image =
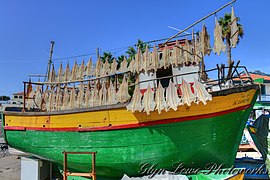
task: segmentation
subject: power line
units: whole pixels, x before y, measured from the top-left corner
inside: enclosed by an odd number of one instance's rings
[[[85,57],[93,55],[96,55],[96,52],[91,52],[93,53],[90,53],[78,55],[66,57],[56,58],[51,59],[55,61],[60,61],[73,59],[78,58]],[[136,47],[137,45],[138,44],[133,44],[133,45],[117,48],[112,49],[108,50],[102,50],[103,54],[105,52],[111,52],[113,54],[118,53],[130,47]],[[163,41],[169,38],[163,38],[161,39],[153,40],[141,43],[144,44],[149,44]],[[173,38],[173,39],[181,37],[186,37],[191,35],[191,33],[183,35],[180,35]]]
[[[152,40],[147,42],[143,42],[142,44],[148,44],[163,41],[165,40],[162,45],[164,45],[171,40],[176,38],[190,36],[191,34],[187,32],[186,33],[185,35],[179,35],[194,26],[200,22],[215,14],[219,11],[223,9],[229,5],[234,3],[237,0],[232,0],[232,1],[226,4],[217,10],[213,12],[199,20],[192,24],[186,28],[180,31],[174,35],[173,36],[156,40]],[[75,58],[77,58],[89,56],[96,54],[94,51],[93,53],[89,53],[80,55],[73,56],[60,58],[53,58],[52,60],[56,61],[67,60]],[[128,48],[134,46],[136,47],[137,44],[133,45],[120,48],[112,49],[113,50],[102,51],[104,52],[108,52],[115,53],[111,51],[113,51],[120,50],[118,49]],[[171,28],[170,25],[169,27]]]
[[[77,58],[89,56],[94,55],[97,53],[95,52],[91,53],[78,55],[67,57],[58,58],[54,58],[51,60],[58,61],[67,60]]]
[[[94,55],[96,55],[96,52],[91,52],[93,53],[90,53],[78,55],[66,57],[57,58],[53,58],[54,61],[59,61],[72,59],[84,57]],[[125,49],[126,49],[130,46],[124,46],[126,47],[117,48],[108,50],[104,50],[104,51],[102,49],[102,52],[105,52],[117,53],[124,50]]]

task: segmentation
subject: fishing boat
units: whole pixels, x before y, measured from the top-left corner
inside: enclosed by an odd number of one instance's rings
[[[134,58],[129,64],[125,58],[117,69],[116,59],[109,63],[98,58],[94,67],[91,58],[85,66],[83,60],[80,65],[75,62],[71,72],[68,63],[65,70],[60,66],[57,74],[53,68],[49,68],[48,79],[44,82],[24,82],[24,110],[20,112],[3,112],[2,117],[3,129],[5,140],[10,146],[38,157],[52,162],[61,168],[63,164],[63,152],[96,152],[95,168],[97,177],[102,177],[120,179],[125,173],[129,176],[139,176],[153,171],[146,171],[152,168],[174,171],[179,163],[184,163],[184,168],[195,168],[204,169],[208,163],[222,164],[225,169],[233,165],[244,127],[257,97],[258,91],[258,86],[254,84],[245,67],[238,64],[228,67],[222,66],[207,70],[202,69],[203,56],[210,53],[209,36],[204,25],[203,30],[196,38],[171,41],[153,47],[152,51],[147,47],[142,51],[139,47]],[[92,163],[86,155],[73,155],[68,158],[68,169],[81,172],[90,171]],[[211,74],[215,74],[217,78],[206,78]],[[223,75],[228,71],[228,77]],[[220,52],[223,47],[218,47]],[[240,76],[243,72],[246,76]],[[219,46],[223,45],[219,41]]]
[[[205,105],[201,103],[190,106],[179,106],[176,111],[172,110],[159,114],[155,111],[148,115],[144,112],[137,112],[133,113],[126,110],[127,103],[89,108],[48,112],[5,112],[2,118],[3,120],[4,133],[6,142],[11,146],[15,148],[38,156],[56,163],[62,164],[63,160],[63,151],[86,151],[97,152],[96,167],[98,175],[113,177],[119,177],[124,174],[133,175],[138,175],[141,163],[159,164],[158,168],[164,168],[169,170],[173,169],[172,165],[179,162],[187,163],[187,167],[194,167],[203,168],[207,163],[214,162],[225,165],[226,168],[233,164],[244,127],[257,95],[257,85],[245,85],[236,87],[218,91],[211,93],[213,99]],[[89,159],[79,156],[70,159],[70,168],[81,170],[86,170],[90,168]]]
[[[28,152],[42,158],[59,164],[63,164],[63,151],[76,151],[74,152],[86,151],[97,152],[96,165],[97,175],[111,177],[120,177],[124,174],[136,176],[140,170],[140,163],[158,164],[158,168],[163,168],[169,170],[174,170],[173,164],[180,162],[184,162],[188,167],[204,168],[207,163],[214,162],[218,164],[224,164],[224,167],[228,167],[233,164],[244,127],[257,95],[257,85],[250,85],[244,85],[217,91],[211,93],[213,99],[205,105],[201,103],[188,106],[179,106],[176,111],[172,110],[159,114],[155,111],[148,115],[144,112],[137,112],[133,113],[126,110],[127,103],[89,108],[48,112],[5,112],[2,118],[4,130],[5,140],[10,146],[25,152]],[[91,164],[85,156],[79,156],[70,158],[70,168],[78,170],[85,170],[89,169]]]

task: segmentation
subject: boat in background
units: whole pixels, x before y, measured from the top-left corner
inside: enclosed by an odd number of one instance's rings
[[[269,136],[269,121],[270,115],[264,115],[264,114],[262,115],[256,119],[254,123],[247,126],[247,128],[256,146],[262,155],[263,163],[265,164],[269,175],[270,167],[269,152],[268,147],[269,141],[270,143]]]

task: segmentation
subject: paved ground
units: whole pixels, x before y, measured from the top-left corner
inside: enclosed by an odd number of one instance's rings
[[[9,150],[10,156],[0,158],[0,180],[20,180],[20,175],[21,169],[20,162],[20,156],[25,156],[26,154],[13,148],[9,148]],[[0,138],[0,142],[4,142],[3,138]]]
[[[9,148],[9,153],[12,155],[6,157],[0,158],[0,180],[20,180],[20,172],[21,168],[20,163],[20,156],[22,155],[26,155],[24,153],[13,148]],[[4,143],[4,141],[2,131],[2,123],[0,119],[0,143]]]
[[[20,162],[20,155],[24,155],[25,154],[13,148],[9,148],[9,152],[11,155],[11,156],[0,158],[0,180],[20,180],[20,173],[21,169]],[[2,123],[0,119],[0,143],[3,143],[4,141],[2,131]]]
[[[0,180],[20,180],[20,171],[21,169],[20,164],[20,160],[17,155],[13,155],[11,156],[0,158]]]
[[[9,150],[10,156],[8,156],[0,158],[0,180],[20,180],[21,165],[20,158],[21,156],[25,156],[28,155],[24,153],[13,148],[9,148]],[[0,142],[4,142],[3,138],[0,138]]]

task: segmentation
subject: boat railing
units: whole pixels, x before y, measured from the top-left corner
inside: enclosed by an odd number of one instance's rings
[[[201,78],[199,79],[203,84],[211,86],[217,86],[215,85],[221,86],[226,82],[232,80],[233,80],[232,83],[237,84],[243,85],[247,83],[253,83],[253,81],[248,72],[245,66],[233,66],[234,70],[232,74],[228,77],[222,76],[223,73],[224,75],[225,70],[231,68],[229,67],[222,67],[222,70],[217,67],[218,68],[213,68],[208,70],[200,71],[196,71],[168,76],[140,81],[139,82],[130,84],[129,86],[133,86],[139,84],[153,81],[154,82],[164,79],[171,79],[175,77],[179,77],[184,76],[198,74],[200,78],[203,74],[208,74],[211,72],[217,71],[218,78],[217,79],[213,79],[209,78],[208,80],[202,80]],[[26,85],[24,89],[26,90],[27,84],[38,85],[42,85],[40,86],[46,85],[50,85],[52,86],[62,84],[68,84],[84,82],[95,81],[108,78],[113,76],[122,75],[127,73],[129,72],[124,72],[122,73],[118,73],[118,74],[99,77],[86,79],[84,80],[78,80],[62,82],[32,82],[30,81],[26,82],[22,82]]]
[[[253,81],[248,72],[245,66],[239,66],[239,61],[235,66],[227,67],[224,65],[218,65],[214,68],[207,70],[203,70],[184,73],[168,76],[156,78],[140,81],[135,83],[130,81],[128,87],[136,86],[134,85],[139,85],[142,83],[149,83],[153,84],[155,91],[157,88],[158,82],[164,79],[172,80],[176,86],[182,85],[176,80],[180,78],[186,79],[184,78],[188,76],[193,76],[199,80],[204,85],[208,92],[212,92],[230,88],[240,86],[244,86],[249,84],[253,84]],[[117,74],[94,78],[93,76],[89,79],[75,81],[63,82],[55,83],[57,82],[24,82],[24,111],[27,99],[32,99],[38,108],[33,97],[29,97],[28,86],[33,85],[37,85],[41,86],[41,92],[44,93],[44,85],[53,87],[61,85],[66,85],[74,83],[74,87],[77,83],[90,82],[91,86],[97,81],[102,80],[106,80],[109,78],[114,78],[115,80],[119,77],[127,76],[131,77],[132,76],[131,72],[126,72]],[[116,86],[115,87],[116,91],[119,87],[120,83],[115,81]],[[211,78],[209,77],[214,75],[218,78]],[[191,84],[193,82],[188,82]]]
[[[242,86],[248,84],[253,84],[253,81],[248,72],[246,67],[237,65],[232,67],[233,70],[231,74],[227,76],[225,76],[225,72],[231,68],[229,67],[218,67],[218,64],[217,67],[208,70],[200,71],[196,71],[174,75],[157,78],[148,80],[141,81],[137,83],[130,84],[129,86],[134,86],[138,84],[150,82],[152,81],[154,85],[154,89],[158,88],[157,87],[158,81],[165,79],[171,79],[173,82],[173,78],[187,76],[187,75],[191,75],[198,74],[199,79],[205,86],[208,90],[209,91],[219,90],[224,89],[235,86]],[[216,72],[218,78],[216,79],[212,79],[210,78],[206,80],[204,80],[201,78],[203,74],[208,74],[212,72]],[[214,89],[212,88],[217,87],[219,88]]]

